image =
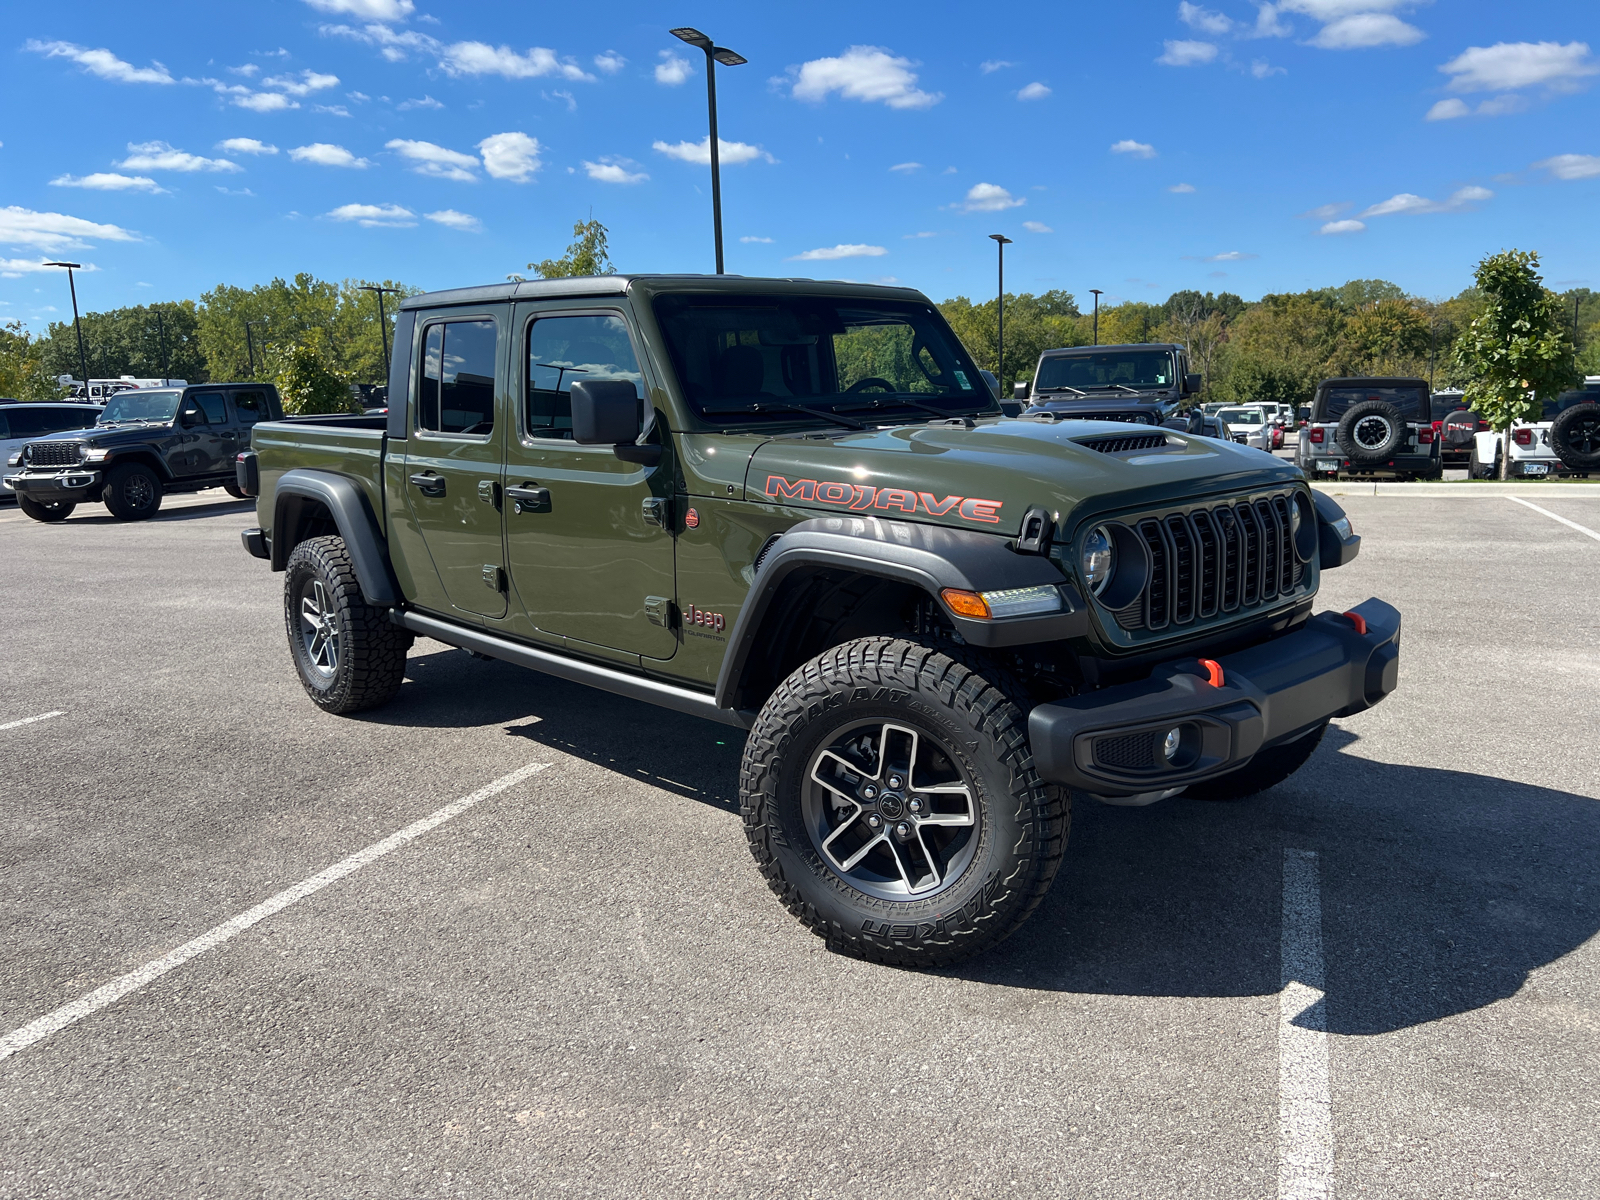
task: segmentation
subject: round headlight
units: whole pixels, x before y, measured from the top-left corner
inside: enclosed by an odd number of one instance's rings
[[[1081,566],[1083,581],[1093,594],[1099,595],[1111,578],[1114,564],[1114,544],[1109,532],[1103,525],[1092,530],[1084,541],[1081,556]]]

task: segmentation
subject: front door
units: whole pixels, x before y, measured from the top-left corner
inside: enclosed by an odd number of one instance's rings
[[[657,659],[671,658],[677,644],[667,616],[674,592],[674,544],[664,509],[671,496],[665,464],[653,468],[623,461],[607,446],[581,446],[572,441],[570,385],[576,380],[626,379],[649,395],[625,314],[616,309],[565,309],[517,305],[519,404],[517,436],[508,440],[506,489],[541,489],[535,502],[508,500],[505,510],[508,557],[513,585],[534,627],[588,644]]]
[[[503,617],[507,607],[500,506],[500,481],[503,432],[497,419],[496,380],[500,346],[499,321],[494,314],[466,314],[430,320],[421,330],[417,396],[412,407],[412,428],[405,444],[405,492],[411,517],[426,546],[449,604],[460,611],[490,617]]]
[[[235,454],[228,436],[232,432],[222,391],[189,392],[183,400],[179,427],[182,440],[179,451],[169,461],[174,473],[181,476],[203,476],[221,473]]]

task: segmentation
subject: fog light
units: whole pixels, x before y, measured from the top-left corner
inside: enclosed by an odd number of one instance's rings
[[[1182,736],[1180,728],[1174,727],[1165,736],[1162,746],[1163,755],[1169,763],[1174,761],[1181,747]]]

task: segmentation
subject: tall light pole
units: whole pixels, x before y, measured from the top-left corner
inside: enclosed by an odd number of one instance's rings
[[[744,65],[748,60],[733,51],[715,45],[710,37],[688,26],[669,30],[674,37],[703,50],[706,56],[706,72],[708,92],[710,164],[711,168],[716,274],[724,274],[724,263],[720,198],[719,142],[715,84],[715,63],[731,66]]]
[[[1099,346],[1098,335],[1098,318],[1099,298],[1102,293],[1102,289],[1089,289],[1095,298],[1094,305],[1093,328],[1093,344]]]
[[[84,345],[76,300],[73,271],[81,268],[81,264],[66,262],[50,262],[42,265],[67,268],[69,277],[69,289],[71,294],[74,317],[74,326],[80,357],[80,366],[84,388],[84,397],[88,400],[88,384],[89,376],[86,353]]]
[[[1004,392],[1003,359],[1003,336],[1004,284],[1003,263],[1004,245],[1012,244],[1012,240],[1000,234],[992,234],[988,236],[997,243],[998,265],[998,313],[997,360],[996,377],[1003,396]]]
[[[366,290],[376,295],[380,319],[380,339],[383,345],[384,359],[384,382],[387,387],[391,371],[389,342],[383,298],[384,293],[399,294],[402,289],[373,285],[361,285],[358,290]]]
[[[268,318],[261,318],[254,321],[243,321],[246,332],[250,374],[253,382],[256,370],[251,329],[252,325],[268,323]]]

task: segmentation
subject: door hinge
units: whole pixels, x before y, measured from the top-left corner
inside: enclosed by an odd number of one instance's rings
[[[500,496],[500,485],[497,481],[489,480],[480,480],[477,485],[477,493],[480,500],[491,505],[498,511],[501,507]]]
[[[489,564],[484,564],[482,568],[482,579],[485,586],[494,592],[501,593],[506,592],[505,573],[499,565]]]
[[[645,612],[648,620],[654,625],[665,628],[673,628],[673,604],[670,598],[655,596],[646,596],[645,601]]]
[[[671,527],[671,499],[656,497],[646,497],[642,503],[642,513],[644,521],[648,524],[666,529]]]

